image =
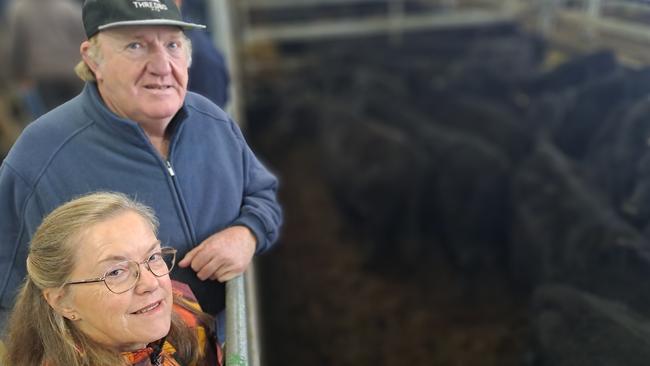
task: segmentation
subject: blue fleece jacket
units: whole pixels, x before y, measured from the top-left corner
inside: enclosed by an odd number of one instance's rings
[[[117,117],[104,105],[94,83],[88,83],[80,95],[45,115],[28,126],[17,141],[0,168],[0,294],[2,308],[10,308],[18,288],[26,273],[25,264],[29,241],[44,216],[61,204],[81,194],[103,190],[123,192],[153,208],[160,221],[159,238],[163,243],[179,249],[179,258],[212,234],[232,225],[244,225],[251,229],[257,239],[257,254],[266,250],[277,240],[281,219],[281,209],[276,199],[277,180],[258,160],[245,141],[238,126],[218,107],[200,95],[188,92],[184,105],[170,124],[171,136],[168,160],[164,159],[151,144],[140,126],[135,122]],[[205,310],[214,314],[224,308],[224,286],[214,281],[200,282],[192,270],[176,268],[171,274],[176,280],[189,283]]]

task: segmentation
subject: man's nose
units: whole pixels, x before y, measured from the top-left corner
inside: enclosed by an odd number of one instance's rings
[[[150,52],[147,66],[149,71],[154,74],[159,75],[165,75],[170,73],[172,69],[170,56],[167,51],[166,48],[161,45],[157,45],[152,47]]]

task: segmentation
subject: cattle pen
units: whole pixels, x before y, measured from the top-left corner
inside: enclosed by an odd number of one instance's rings
[[[646,286],[629,284],[650,271],[646,235],[647,209],[640,205],[646,195],[643,163],[646,130],[639,125],[648,91],[650,2],[640,1],[354,0],[244,0],[235,3],[217,0],[211,8],[220,46],[228,53],[234,79],[235,108],[255,145],[278,171],[287,187],[283,197],[289,209],[286,232],[277,253],[261,260],[262,288],[257,289],[255,276],[246,275],[246,285],[230,286],[229,299],[244,313],[229,316],[228,326],[241,348],[231,347],[231,364],[302,364],[375,364],[578,365],[606,359],[609,365],[642,364],[623,354],[623,340],[633,347],[646,338]],[[354,292],[380,310],[348,311],[345,307],[359,302],[322,298],[314,287],[330,290],[330,280],[341,281],[331,289]],[[457,323],[429,319],[414,302],[437,306],[450,317],[464,318]],[[325,273],[291,282],[292,277],[321,264]],[[604,351],[601,344],[611,333],[622,337],[612,352]],[[406,298],[383,306],[375,302],[391,291]],[[310,207],[338,217],[320,223]],[[418,320],[445,330],[427,332],[416,325]],[[414,54],[444,55],[447,59],[422,60]],[[360,321],[325,320],[331,310],[333,318],[362,317]],[[453,292],[453,300],[424,292]],[[479,318],[455,312],[468,306]],[[420,120],[435,121],[435,126],[419,128]],[[363,275],[343,275],[351,268],[359,268]],[[379,340],[370,334],[383,331],[392,333]],[[367,294],[364,283],[375,288],[376,295]],[[337,259],[326,257],[330,250],[339,250]],[[552,338],[560,334],[568,339],[564,344]],[[329,249],[306,245],[311,240]],[[262,292],[262,306],[258,305],[257,291]]]

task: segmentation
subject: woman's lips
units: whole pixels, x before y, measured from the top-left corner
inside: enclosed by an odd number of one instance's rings
[[[158,302],[153,303],[138,310],[132,313],[132,314],[137,315],[144,314],[155,310],[161,307],[161,301],[156,301]]]

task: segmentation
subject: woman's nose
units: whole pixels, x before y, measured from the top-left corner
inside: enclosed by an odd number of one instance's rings
[[[158,287],[159,283],[158,282],[158,278],[151,272],[146,264],[140,263],[139,268],[140,274],[135,287],[136,292],[147,292],[152,290]]]

